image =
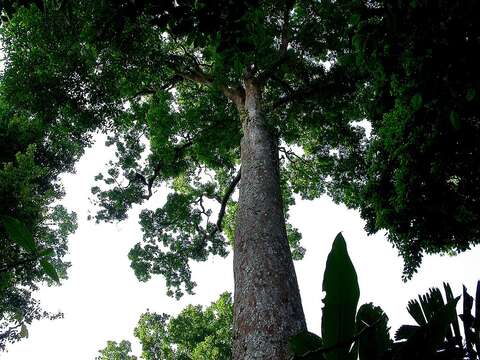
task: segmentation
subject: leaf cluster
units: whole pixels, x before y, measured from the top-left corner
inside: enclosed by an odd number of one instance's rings
[[[230,359],[232,355],[233,329],[233,305],[230,293],[223,293],[217,300],[207,307],[189,305],[176,316],[170,316],[166,314],[159,314],[148,312],[142,314],[134,331],[135,337],[140,341],[142,348],[141,359],[150,360],[180,360],[184,359],[199,360],[219,360]],[[106,348],[100,351],[101,355],[98,360],[117,360],[136,359],[136,357],[129,355],[131,350],[129,342],[123,341],[119,343],[109,341]]]

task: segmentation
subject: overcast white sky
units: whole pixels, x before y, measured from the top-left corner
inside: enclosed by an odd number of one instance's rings
[[[138,344],[133,336],[133,330],[141,313],[148,309],[162,313],[176,314],[189,303],[208,305],[224,291],[233,289],[232,258],[211,258],[207,263],[193,264],[194,279],[198,284],[196,295],[184,297],[180,302],[166,296],[163,278],[157,278],[145,283],[138,282],[129,266],[127,254],[131,247],[142,238],[138,218],[139,207],[131,212],[128,221],[117,224],[97,224],[86,220],[91,205],[88,199],[94,176],[103,169],[112,153],[100,142],[87,151],[76,167],[77,173],[64,176],[64,183],[67,193],[64,203],[69,209],[78,212],[79,228],[70,239],[70,259],[72,263],[69,273],[69,278],[62,287],[42,288],[37,294],[44,307],[52,311],[62,310],[66,317],[60,320],[35,322],[30,328],[29,338],[8,347],[8,353],[0,354],[0,358],[7,360],[83,360],[94,359],[107,340],[132,340],[136,356],[140,353]],[[390,318],[390,324],[395,331],[402,323],[411,323],[406,307],[408,300],[432,286],[441,286],[443,280],[450,281],[455,294],[459,294],[463,283],[474,293],[476,281],[480,278],[478,263],[480,252],[478,248],[454,258],[437,256],[426,257],[419,274],[406,284],[401,282],[402,262],[382,234],[368,237],[363,229],[364,223],[356,212],[334,204],[326,196],[314,201],[299,201],[291,211],[291,220],[303,233],[303,246],[307,248],[305,259],[295,264],[309,330],[320,334],[321,305],[321,285],[325,261],[335,235],[342,230],[347,242],[349,252],[358,274],[361,292],[360,303],[372,302],[382,307]],[[161,201],[162,194],[157,192],[155,201]]]

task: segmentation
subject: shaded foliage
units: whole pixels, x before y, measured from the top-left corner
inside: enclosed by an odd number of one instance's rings
[[[365,8],[356,13],[357,22],[353,41],[359,54],[357,59],[365,69],[374,75],[370,82],[368,93],[374,98],[366,102],[366,117],[372,122],[372,140],[368,152],[369,179],[362,193],[361,211],[371,232],[382,228],[389,230],[389,238],[398,248],[406,263],[405,276],[410,277],[420,263],[421,253],[463,252],[480,240],[479,218],[480,178],[479,136],[480,132],[479,106],[480,74],[478,66],[480,50],[480,27],[474,14],[480,11],[480,4],[476,1],[421,1],[403,2],[375,1],[371,9]]]
[[[341,11],[347,9],[351,24],[349,34],[355,54],[355,62],[366,75],[360,91],[364,94],[361,103],[365,117],[371,122],[371,137],[365,157],[365,184],[361,186],[358,206],[370,232],[386,228],[390,240],[399,250],[405,261],[405,278],[411,277],[418,267],[423,253],[455,253],[465,251],[480,240],[479,218],[480,178],[479,138],[480,132],[479,108],[480,75],[478,66],[480,50],[480,27],[475,15],[480,9],[478,1],[354,1],[336,2]]]
[[[145,238],[133,248],[129,256],[137,277],[144,281],[157,273],[166,276],[169,294],[178,297],[193,290],[189,261],[205,261],[211,254],[225,256],[232,241],[236,207],[234,192],[230,191],[240,165],[241,116],[234,103],[243,90],[242,85],[246,71],[262,82],[264,115],[271,130],[287,150],[280,160],[285,217],[294,201],[293,194],[305,188],[307,184],[296,181],[296,171],[304,171],[323,179],[339,176],[341,169],[357,162],[363,130],[351,123],[355,117],[354,96],[355,84],[348,67],[341,64],[326,65],[331,59],[329,51],[333,43],[322,38],[333,32],[307,2],[238,1],[234,3],[203,1],[162,2],[140,1],[84,1],[45,2],[45,6],[18,6],[3,26],[7,57],[5,76],[11,83],[7,95],[24,108],[42,113],[47,109],[67,135],[85,139],[81,146],[87,146],[91,129],[99,129],[110,136],[107,144],[115,147],[117,159],[109,164],[107,170],[96,178],[99,183],[92,190],[100,209],[96,215],[96,221],[116,221],[125,219],[132,205],[142,204],[168,185],[168,201],[157,209],[143,211],[140,218]],[[324,154],[325,165],[319,173],[297,161],[291,151],[296,146]],[[300,243],[301,235],[293,226],[287,224],[288,236],[294,257],[299,260],[305,252]],[[320,185],[311,197],[319,196],[325,189]],[[224,209],[225,216],[214,216],[219,206]],[[313,29],[323,35],[311,36]],[[342,157],[334,155],[341,147]]]
[[[33,320],[44,318],[54,319],[60,317],[62,313],[52,314],[42,310],[39,303],[32,295],[40,283],[52,284],[66,277],[66,270],[70,264],[63,259],[67,251],[67,238],[76,228],[76,216],[57,203],[64,193],[57,181],[59,173],[65,170],[68,164],[59,164],[48,160],[55,157],[55,149],[50,148],[46,139],[58,135],[58,128],[42,121],[41,116],[14,108],[10,105],[5,94],[9,85],[2,76],[0,88],[0,278],[0,350],[4,350],[7,343],[17,341],[28,335],[28,326]],[[73,162],[77,155],[67,151],[63,154]]]

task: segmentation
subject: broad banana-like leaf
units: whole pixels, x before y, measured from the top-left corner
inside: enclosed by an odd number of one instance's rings
[[[462,343],[462,337],[460,332],[460,328],[458,320],[458,316],[456,310],[455,311],[455,315],[453,320],[452,318],[452,323],[454,339],[453,341],[457,346],[461,348],[463,346]],[[454,300],[454,298],[453,293],[449,284],[445,283],[443,284],[446,297],[446,302],[448,303]]]
[[[471,359],[475,355],[473,347],[475,343],[475,335],[473,330],[472,330],[474,322],[474,318],[471,313],[472,308],[473,304],[473,299],[471,295],[469,295],[465,286],[463,286],[463,313],[460,317],[463,323],[465,338],[465,346],[468,354]]]
[[[360,293],[358,284],[357,275],[348,253],[346,243],[340,232],[335,239],[331,251],[328,256],[324,276],[322,288],[326,293],[322,315],[322,337],[324,348],[330,348],[332,349],[324,354],[326,360],[343,360],[356,358],[356,354],[350,354],[351,341],[355,334],[355,316]]]
[[[306,331],[298,334],[289,339],[289,347],[292,354],[294,355],[293,360],[325,360],[322,354],[317,351],[322,348],[323,344],[322,339],[317,335],[310,332]]]
[[[358,310],[356,320],[356,328],[357,334],[361,334],[358,339],[357,344],[359,359],[362,360],[381,360],[391,346],[392,341],[390,338],[388,324],[388,318],[381,308],[373,305],[371,302],[367,304],[363,304]]]
[[[434,358],[438,351],[443,346],[447,329],[456,316],[455,308],[460,297],[457,297],[443,306],[431,315],[426,325],[420,326],[415,328],[411,326],[410,330],[414,330],[405,343],[398,347],[397,353],[393,359],[409,359],[407,360],[427,359]],[[406,329],[405,325],[403,328]]]

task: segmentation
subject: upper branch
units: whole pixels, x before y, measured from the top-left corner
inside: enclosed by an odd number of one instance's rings
[[[288,53],[288,46],[290,41],[289,36],[290,18],[290,14],[292,10],[296,0],[286,0],[283,15],[279,49],[279,55],[276,61],[275,61],[264,71],[258,76],[258,80],[265,81],[277,68],[279,66],[286,61]]]
[[[241,85],[234,87],[227,86],[222,84],[215,83],[214,79],[211,75],[204,72],[197,63],[192,64],[191,68],[187,70],[183,69],[173,62],[167,62],[167,64],[170,68],[177,75],[186,80],[187,80],[211,86],[218,86],[218,87],[226,97],[230,99],[237,107],[243,105],[245,96],[244,91]]]
[[[153,184],[160,174],[162,166],[162,162],[158,162],[154,169],[154,173],[147,179],[142,175],[138,173],[136,175],[139,180],[147,187],[148,194],[140,196],[141,198],[146,200],[150,199],[153,193],[152,190]],[[194,141],[187,141],[175,147],[175,159],[179,158],[184,150],[192,145]]]
[[[214,228],[208,233],[204,231],[204,235],[203,239],[204,241],[209,238],[211,238],[218,232],[223,231],[222,224],[226,211],[226,207],[230,198],[234,191],[241,178],[241,170],[240,168],[237,174],[230,184],[221,200],[221,206],[218,217],[217,221]],[[199,201],[203,214],[207,213],[203,207],[202,200],[203,195],[201,195]],[[218,199],[215,197],[216,201],[221,199]]]

